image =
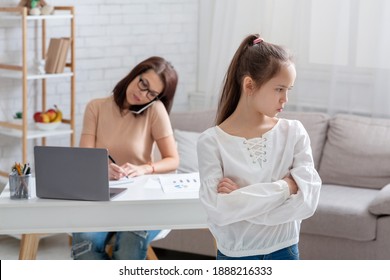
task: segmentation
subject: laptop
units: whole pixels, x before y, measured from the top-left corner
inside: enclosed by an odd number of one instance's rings
[[[107,201],[126,190],[126,188],[109,188],[108,163],[108,149],[94,148],[63,147],[49,146],[34,146],[34,154],[36,186],[36,195],[40,198],[75,200],[102,201]]]

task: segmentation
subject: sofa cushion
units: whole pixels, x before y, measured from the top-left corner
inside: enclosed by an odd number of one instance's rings
[[[377,216],[371,214],[368,209],[371,203],[379,192],[378,190],[349,187],[334,185],[323,185],[321,191],[319,203],[315,214],[310,218],[303,221],[301,229],[303,233],[319,235],[337,238],[343,238],[361,241],[368,241],[376,239],[376,230]]]
[[[372,214],[379,215],[390,215],[390,184],[381,189],[375,198],[372,202],[369,208],[369,210]]]
[[[331,119],[328,131],[328,137],[324,149],[319,170],[320,175],[324,183],[350,186],[374,188],[378,190],[390,182],[390,120],[384,119],[379,119],[357,116],[340,114]]]
[[[214,125],[215,121],[216,110],[203,110],[205,111],[183,112],[179,112],[171,113],[170,118],[172,126],[175,129],[198,132],[202,132],[208,128]]]
[[[318,169],[326,137],[329,116],[323,113],[293,112],[283,112],[279,117],[290,119],[295,119],[301,121],[308,133],[310,138],[314,161],[316,167]],[[214,108],[209,110],[189,112],[173,112],[170,117],[173,128],[180,131],[178,137],[184,140],[185,137],[190,137],[190,135],[186,135],[186,131],[201,132],[214,125],[216,111]],[[198,166],[196,161],[191,163],[181,147],[193,154],[189,148],[191,145],[192,141],[190,140],[187,146],[180,145],[180,141],[176,140],[178,143],[179,154],[181,162],[178,171],[181,172],[194,172],[194,168]],[[196,151],[196,145],[195,147],[195,153]],[[185,159],[182,158],[184,155]]]
[[[182,131],[183,130],[174,129],[174,135],[177,145],[180,161],[178,169],[177,168],[178,173],[186,173],[197,172],[199,171],[198,164],[198,159],[196,145],[197,145],[197,141],[200,135],[200,132]]]
[[[326,114],[322,113],[306,112],[284,112],[278,115],[280,117],[288,119],[293,119],[301,121],[301,122],[309,134],[315,167],[318,169],[321,158],[322,153],[326,138],[328,123],[330,117]]]
[[[180,162],[177,172],[181,173],[194,172],[198,172],[198,165],[196,145],[199,136],[201,132],[214,125],[216,111],[214,108],[209,110],[186,112],[175,112],[171,113],[170,118],[172,126],[174,129],[174,136],[177,143]]]

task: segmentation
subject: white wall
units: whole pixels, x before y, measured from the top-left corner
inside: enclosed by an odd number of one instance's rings
[[[85,0],[81,1],[69,0],[48,0],[51,5],[74,6],[76,10],[76,134],[78,143],[83,113],[86,103],[91,99],[108,95],[118,81],[126,75],[135,64],[148,57],[154,55],[163,56],[173,64],[179,74],[179,84],[174,104],[173,111],[188,110],[188,93],[196,91],[197,71],[198,19],[198,0]],[[21,110],[21,81],[0,78],[0,120],[10,120],[14,113]],[[21,35],[19,29],[14,27],[12,23],[0,19],[0,62],[18,61],[21,47]],[[9,168],[13,162],[21,160],[21,139],[0,136],[0,169]],[[65,115],[69,114],[68,103],[69,84],[67,78],[48,82],[48,106],[61,104]],[[40,82],[29,82],[28,103],[29,109],[28,113],[30,121],[34,112],[40,109],[40,99],[36,97],[40,87]],[[66,36],[68,30],[66,22],[48,22],[49,30],[48,37]],[[34,24],[29,23],[29,58],[40,50],[34,48],[37,44]],[[50,138],[48,144],[59,145],[69,145],[69,137],[61,138]],[[16,6],[19,1],[9,1],[0,0],[0,6]],[[30,161],[32,161],[32,148],[34,144],[39,144],[39,141],[29,141]]]
[[[286,108],[287,110],[320,111],[332,114],[341,113],[390,118],[390,56],[388,50],[390,46],[390,2],[386,0],[371,1],[367,0],[244,0],[200,0],[199,14],[202,19],[199,23],[200,60],[198,74],[198,93],[195,98],[199,106],[215,106],[218,100],[223,78],[233,55],[243,38],[250,33],[259,33],[266,41],[285,46],[292,51],[297,71],[297,77]]]

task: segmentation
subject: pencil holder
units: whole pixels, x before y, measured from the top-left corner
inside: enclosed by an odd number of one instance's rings
[[[31,191],[30,182],[31,174],[23,175],[18,175],[17,173],[13,173],[9,175],[9,179],[10,197],[12,199],[29,199],[31,196]]]

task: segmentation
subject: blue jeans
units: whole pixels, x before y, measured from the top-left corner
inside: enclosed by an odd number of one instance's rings
[[[223,254],[218,250],[217,255],[217,260],[299,260],[299,252],[298,245],[296,244],[289,247],[284,248],[280,250],[264,255],[259,255],[240,257],[230,257]]]
[[[106,260],[110,259],[105,250],[106,245],[115,234],[115,243],[113,249],[112,259],[119,260],[143,260],[146,258],[146,254],[149,243],[153,240],[160,231],[156,230],[157,231],[136,231],[128,232],[130,231],[118,232],[95,232],[73,233],[72,248],[72,257],[76,260]]]

